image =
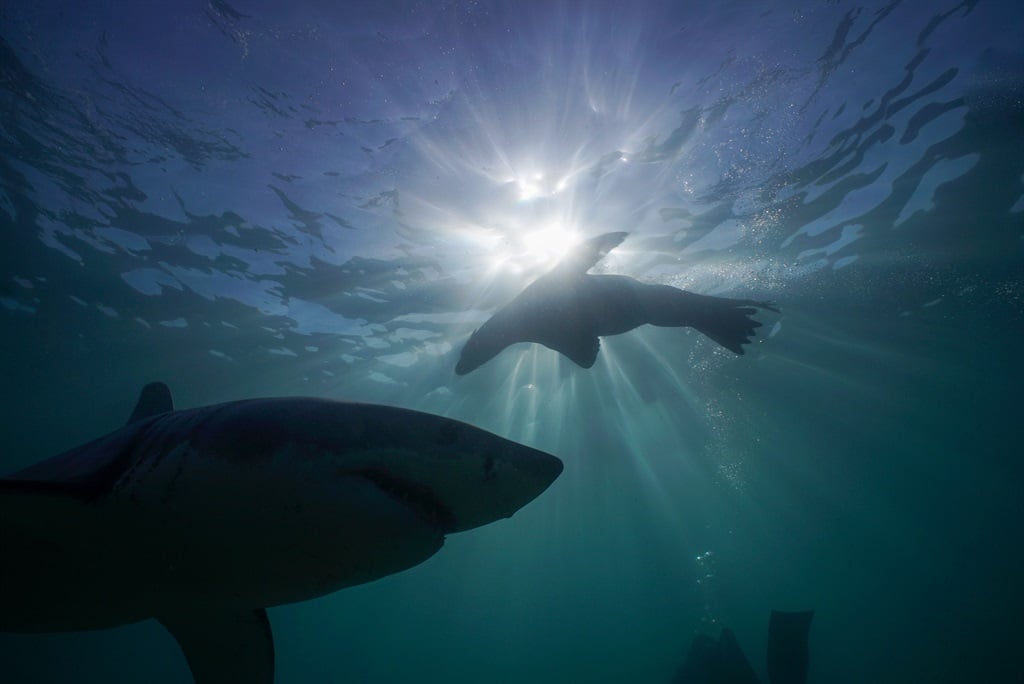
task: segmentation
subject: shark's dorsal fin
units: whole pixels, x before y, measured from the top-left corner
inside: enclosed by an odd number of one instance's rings
[[[173,411],[173,402],[169,388],[163,382],[152,382],[143,387],[134,410],[128,420],[127,424],[163,413]]]
[[[221,684],[227,682],[244,682],[248,684],[274,684],[274,652],[271,628],[265,609],[261,609],[239,613],[219,613],[159,618],[160,623],[175,637],[187,660],[196,684]]]

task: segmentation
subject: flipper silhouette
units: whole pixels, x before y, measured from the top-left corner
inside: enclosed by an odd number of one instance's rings
[[[672,680],[671,684],[759,684],[759,679],[744,655],[732,631],[724,627],[717,642],[707,635],[699,634],[693,639],[685,658]],[[769,684],[806,684],[808,667],[808,635],[814,611],[786,612],[773,610],[770,618],[767,653],[767,667]]]
[[[809,655],[808,650],[808,637],[814,611],[786,612],[773,610],[770,617],[767,653],[767,670],[770,684],[805,684],[807,677]]]
[[[723,627],[717,642],[707,635],[699,634],[693,640],[683,663],[677,671],[671,684],[759,684],[757,676],[742,651],[732,630]]]

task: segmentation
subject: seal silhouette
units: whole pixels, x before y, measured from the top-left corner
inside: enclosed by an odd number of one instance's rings
[[[646,284],[628,276],[587,274],[590,269],[626,238],[627,232],[610,232],[580,243],[550,271],[532,283],[510,302],[499,310],[470,336],[462,350],[454,372],[463,376],[478,368],[512,344],[524,342],[541,344],[564,355],[583,368],[590,368],[595,363],[600,346],[600,337],[621,334],[647,324],[662,327],[692,327],[732,352],[742,355],[761,323],[752,317],[760,308],[779,313],[773,302],[702,295],[666,285]]]

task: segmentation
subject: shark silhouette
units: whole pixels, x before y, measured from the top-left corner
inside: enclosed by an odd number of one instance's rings
[[[646,284],[626,276],[587,274],[588,270],[626,238],[626,232],[614,232],[597,236],[578,245],[549,272],[537,279],[509,303],[500,309],[470,336],[460,354],[455,370],[458,375],[465,375],[484,364],[510,345],[521,342],[538,343],[564,355],[583,368],[591,368],[597,359],[600,337],[621,334],[645,324],[663,327],[692,327],[736,354],[744,354],[743,345],[749,343],[761,323],[750,317],[760,309],[779,312],[772,302],[701,295],[665,285]]]
[[[560,459],[454,420],[400,408],[308,398],[264,398],[175,411],[166,385],[147,384],[126,427],[0,480],[0,631],[33,632],[71,631],[107,628],[155,617],[176,637],[198,684],[271,684],[274,676],[273,642],[265,607],[313,598],[416,566],[439,550],[447,533],[467,530],[509,516],[544,491],[563,470]]]

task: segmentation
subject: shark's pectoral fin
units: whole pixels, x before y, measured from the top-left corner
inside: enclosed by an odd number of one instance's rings
[[[566,334],[557,340],[545,340],[542,344],[566,356],[578,365],[584,368],[591,368],[594,364],[600,348],[600,341],[598,337],[584,332],[570,334],[566,330]]]
[[[248,684],[272,684],[274,676],[274,650],[270,625],[265,609],[260,609],[243,613],[206,614],[160,618],[160,622],[174,636],[184,653],[197,684],[222,684],[228,682],[244,682]]]

